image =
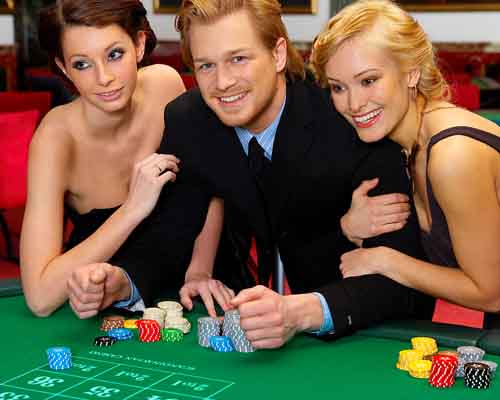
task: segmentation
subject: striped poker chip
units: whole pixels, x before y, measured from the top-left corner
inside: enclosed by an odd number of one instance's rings
[[[465,364],[469,362],[474,362],[481,361],[485,355],[485,351],[475,346],[459,346],[457,350],[459,362],[458,367],[456,373],[456,377],[464,378],[465,374]]]
[[[184,333],[182,334],[187,334],[190,332],[191,328],[191,324],[186,318],[178,317],[170,317],[167,315],[164,326],[166,328],[175,328],[180,330]]]
[[[492,361],[486,360],[481,360],[481,363],[488,365],[490,367],[491,375],[492,379],[495,376],[497,367],[498,365],[497,363]]]
[[[409,367],[412,362],[415,361],[422,360],[423,356],[422,352],[418,350],[410,349],[400,350],[398,357],[398,360],[396,364],[396,367],[401,370],[408,371],[409,371]]]
[[[238,309],[233,309],[226,312],[224,318],[222,333],[223,336],[228,336],[231,340],[237,352],[249,353],[255,351],[255,349],[247,338],[245,333],[240,325],[240,315]]]
[[[235,348],[231,340],[228,336],[212,336],[210,339],[210,347],[214,350],[218,352],[231,352],[235,351]]]
[[[166,317],[166,311],[162,309],[154,307],[149,307],[151,308],[146,308],[143,313],[143,319],[146,320],[153,320],[157,321],[161,328],[165,327],[164,326],[164,321]]]
[[[123,327],[127,329],[137,329],[137,327],[136,322],[139,320],[135,319],[128,319],[124,321],[124,325]]]
[[[420,351],[423,355],[423,357],[429,356],[438,353],[437,341],[433,338],[427,337],[412,337],[411,341],[413,349]]]
[[[157,307],[166,311],[173,310],[181,311],[182,313],[183,308],[181,304],[177,302],[173,301],[162,301],[158,303],[157,302]]]
[[[455,382],[455,375],[458,364],[458,360],[455,356],[449,355],[435,355],[432,359],[432,367],[430,373],[429,380],[429,384],[434,387],[441,388],[447,388],[452,386]]]
[[[156,342],[161,340],[161,329],[160,325],[157,321],[153,320],[148,320],[142,319],[144,320],[138,320],[136,324],[137,324],[139,332],[139,340],[142,342]]]
[[[117,339],[113,337],[107,336],[99,336],[94,339],[94,346],[103,347],[108,347],[113,345],[116,343]]]
[[[71,350],[66,347],[51,347],[46,350],[48,361],[48,367],[53,370],[61,370],[68,369],[72,367],[72,357]]]
[[[181,330],[174,328],[163,328],[162,331],[162,340],[168,342],[181,342],[183,339],[184,334]]]
[[[479,389],[485,389],[489,388],[491,381],[491,372],[490,368],[487,364],[480,362],[472,362],[470,363],[466,363],[464,367],[465,371],[464,382],[466,387],[470,388]]]
[[[409,363],[408,370],[410,376],[421,379],[427,379],[430,377],[430,373],[432,368],[432,362],[428,360],[415,360]]]
[[[131,330],[124,328],[113,328],[107,332],[107,335],[119,341],[123,341],[132,339],[133,338],[133,334]]]
[[[125,318],[121,316],[115,315],[111,315],[109,316],[105,316],[101,324],[101,330],[106,332],[114,328],[121,328],[124,326],[124,322]]]
[[[222,321],[218,318],[206,317],[202,317],[197,320],[198,330],[198,341],[199,345],[206,348],[210,348],[210,338],[213,336],[219,336],[221,332]]]

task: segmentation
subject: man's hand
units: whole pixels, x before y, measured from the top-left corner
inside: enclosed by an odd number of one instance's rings
[[[283,296],[263,286],[260,285],[249,289],[242,290],[231,302],[233,306],[238,308],[240,315],[240,324],[252,346],[260,349],[281,347],[299,331],[320,329],[323,319],[323,315],[319,299],[313,294]]]
[[[410,213],[409,198],[405,194],[396,193],[370,197],[367,193],[378,185],[378,178],[365,181],[353,192],[351,206],[349,210],[341,219],[341,225],[344,235],[351,241],[361,247],[362,240],[401,229],[405,225]]]
[[[234,291],[226,286],[221,282],[206,276],[186,278],[186,281],[184,285],[180,290],[180,300],[184,307],[191,311],[193,306],[192,297],[200,296],[206,307],[208,314],[212,317],[216,317],[216,313],[213,299],[215,299],[225,312],[226,311],[231,308],[230,301],[235,295]]]
[[[68,281],[68,294],[70,306],[78,317],[82,319],[91,317],[95,315],[101,310],[107,307],[117,301],[127,299],[130,295],[131,290],[128,279],[122,269],[106,263],[97,263],[83,266],[74,271],[71,277]]]

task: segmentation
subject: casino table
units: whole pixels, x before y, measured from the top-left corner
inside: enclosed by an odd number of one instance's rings
[[[411,346],[407,338],[421,333],[428,334],[427,328],[411,321],[389,324],[385,327],[377,327],[329,343],[306,335],[298,335],[281,349],[246,353],[220,353],[198,346],[196,334],[196,319],[203,315],[197,311],[185,314],[194,327],[181,343],[141,343],[136,339],[117,343],[110,347],[96,347],[92,345],[94,337],[99,335],[100,317],[80,321],[66,306],[48,318],[37,318],[31,315],[25,304],[23,296],[0,297],[1,334],[0,399],[61,399],[170,400],[216,399],[220,400],[291,399],[419,399],[500,399],[500,378],[495,376],[489,389],[470,389],[465,387],[462,379],[458,379],[452,388],[438,389],[429,386],[427,380],[416,379],[395,368],[398,352]],[[73,367],[63,371],[48,370],[46,349],[53,346],[68,346],[72,351]],[[441,343],[474,344],[485,332],[464,330],[448,334],[445,329],[435,331],[441,349],[445,348]],[[500,363],[499,355],[487,354],[485,358]],[[491,347],[494,351],[499,337],[493,337]]]

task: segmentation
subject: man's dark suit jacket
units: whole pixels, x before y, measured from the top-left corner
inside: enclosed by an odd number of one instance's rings
[[[225,202],[225,221],[232,236],[237,238],[255,236],[258,246],[260,282],[267,282],[274,263],[273,248],[278,245],[288,281],[293,293],[317,291],[325,296],[334,319],[335,337],[385,319],[405,316],[413,311],[414,292],[382,276],[371,275],[343,280],[339,271],[340,255],[354,247],[340,232],[340,218],[348,211],[353,190],[365,179],[380,178],[379,185],[370,194],[392,193],[397,192],[408,193],[409,187],[400,146],[388,140],[369,145],[361,142],[353,129],[332,106],[328,93],[307,81],[288,84],[286,103],[277,131],[273,149],[272,168],[272,194],[266,193],[268,208],[264,205],[241,144],[233,128],[225,126],[204,102],[198,89],[187,92],[169,104],[165,111],[166,133],[159,152],[175,154],[181,161],[177,185],[196,182],[208,195],[222,197]],[[416,217],[412,215],[402,230],[363,241],[366,247],[386,245],[418,258],[421,254]],[[248,255],[249,240],[243,240],[243,245],[237,248],[241,241],[232,240],[234,255]]]

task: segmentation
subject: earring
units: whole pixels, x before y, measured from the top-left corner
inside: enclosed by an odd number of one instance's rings
[[[411,87],[409,87],[409,90],[411,99],[415,101],[417,97],[418,91],[417,92],[417,87],[415,86]]]

